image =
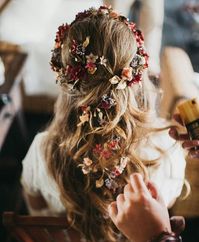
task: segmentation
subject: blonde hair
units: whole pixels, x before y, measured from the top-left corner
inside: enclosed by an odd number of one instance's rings
[[[106,217],[107,205],[114,200],[117,194],[113,194],[105,185],[97,189],[95,185],[96,178],[99,174],[83,174],[79,166],[82,162],[84,157],[92,157],[98,165],[98,169],[112,169],[122,156],[128,157],[130,161],[127,166],[124,172],[117,178],[122,188],[128,180],[130,174],[135,171],[142,173],[145,178],[147,176],[146,165],[156,165],[158,161],[144,161],[138,157],[135,151],[143,137],[146,137],[156,129],[150,127],[151,119],[150,99],[146,100],[147,106],[139,108],[136,103],[135,90],[130,87],[120,90],[113,88],[112,84],[108,81],[112,76],[120,73],[123,68],[128,67],[132,59],[136,52],[136,42],[131,30],[123,22],[105,15],[98,15],[94,14],[72,23],[62,46],[62,62],[65,67],[67,64],[74,65],[69,48],[73,40],[82,43],[88,35],[90,37],[89,52],[99,56],[103,56],[108,60],[107,67],[99,66],[94,75],[88,75],[88,77],[79,81],[79,89],[75,92],[70,90],[70,86],[66,79],[62,87],[62,91],[58,98],[55,108],[55,117],[48,129],[48,134],[44,144],[45,156],[49,170],[58,185],[61,195],[61,199],[66,209],[68,221],[90,241],[95,241],[102,238],[106,241],[117,241],[117,231],[110,219]],[[79,107],[86,105],[97,105],[104,94],[111,94],[116,104],[112,109],[107,111],[107,115],[109,122],[102,126],[97,127],[93,124],[92,117],[86,124],[78,126],[79,120]],[[114,156],[108,159],[104,159],[100,157],[93,156],[93,147],[98,143],[102,144],[110,140],[113,135],[120,137],[120,149],[114,152]]]

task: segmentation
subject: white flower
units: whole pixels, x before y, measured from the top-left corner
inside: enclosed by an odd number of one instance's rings
[[[107,62],[107,59],[103,56],[101,57],[100,58],[100,64],[106,66]]]
[[[90,158],[87,157],[83,159],[84,161],[84,163],[86,166],[90,166],[93,162]]]
[[[95,63],[98,58],[98,56],[93,54],[94,53],[90,53],[90,54],[86,56],[87,62],[88,63]]]
[[[112,84],[114,85],[119,83],[121,80],[116,74],[115,76],[114,76],[110,79],[109,80],[111,83]]]
[[[126,80],[121,80],[117,86],[116,89],[117,89],[121,90],[126,88],[127,85]]]

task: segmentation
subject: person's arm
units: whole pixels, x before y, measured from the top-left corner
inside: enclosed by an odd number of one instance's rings
[[[152,182],[148,182],[147,186],[146,186],[141,175],[137,173],[130,176],[130,184],[126,185],[124,189],[124,193],[118,196],[116,202],[111,203],[109,207],[109,213],[110,217],[119,230],[130,240],[137,242],[145,242],[149,241],[153,242],[158,241],[181,241],[180,237],[171,232],[171,228],[169,218],[168,211],[158,191]]]
[[[23,196],[25,200],[29,213],[33,216],[49,216],[51,215],[51,211],[48,206],[45,200],[42,195],[38,195],[34,196],[27,193],[28,192],[23,191]]]
[[[164,0],[142,0],[142,4],[139,17],[139,28],[143,31],[145,39],[145,46],[150,57],[149,60],[149,71],[153,74],[159,74],[160,70],[159,58],[162,40],[162,31],[164,16]]]
[[[43,160],[40,149],[42,140],[44,135],[43,133],[36,135],[22,163],[23,167],[22,173],[21,176],[21,184],[23,188],[23,195],[28,209],[30,214],[36,216],[41,215],[46,215],[50,214],[50,212],[47,203],[42,195],[41,191],[40,190],[41,186],[41,182],[39,177],[39,173]]]

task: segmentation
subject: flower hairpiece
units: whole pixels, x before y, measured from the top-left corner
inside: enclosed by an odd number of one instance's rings
[[[91,8],[83,12],[78,13],[74,21],[70,25],[66,24],[61,25],[56,33],[55,46],[52,57],[51,62],[52,69],[58,74],[57,80],[62,85],[67,79],[68,83],[72,84],[72,88],[78,87],[78,83],[82,78],[82,80],[87,78],[87,75],[94,75],[97,70],[99,65],[106,67],[107,65],[107,59],[103,56],[94,55],[93,52],[87,53],[87,47],[90,42],[90,38],[91,37],[87,36],[83,43],[79,43],[75,40],[73,40],[70,49],[70,53],[71,53],[76,64],[72,65],[68,64],[65,68],[61,61],[61,50],[63,43],[65,37],[70,29],[70,26],[75,22],[80,21],[93,15],[106,15],[116,20],[123,22],[127,25],[134,35],[136,40],[137,46],[137,51],[135,56],[128,67],[123,68],[120,75],[115,75],[109,80],[111,84],[117,88],[115,89],[123,89],[134,84],[139,83],[142,79],[143,72],[148,66],[148,55],[145,50],[144,45],[144,39],[141,31],[137,29],[135,24],[131,22],[130,23],[126,17],[120,15],[116,12],[110,7],[102,6],[98,9]]]
[[[108,119],[106,116],[106,111],[110,109],[116,105],[116,101],[112,98],[106,94],[104,94],[101,98],[100,102],[99,103],[96,107],[90,106],[82,106],[80,107],[81,115],[79,116],[80,122],[76,125],[79,126],[80,126],[86,123],[87,122],[89,122],[90,118],[91,117],[95,118],[100,126],[106,123]]]
[[[101,188],[104,184],[107,188],[115,193],[117,189],[119,186],[117,179],[124,171],[129,160],[129,158],[124,156],[120,158],[119,162],[110,169],[106,167],[102,169],[101,173],[100,169],[94,160],[93,160],[88,157],[84,158],[82,163],[78,165],[81,169],[83,173],[83,174],[87,175],[91,173],[96,173],[100,172],[101,174],[97,180],[96,178],[95,184],[96,188]],[[93,156],[96,157],[104,159],[109,159],[114,155],[114,151],[120,149],[120,138],[118,137],[114,137],[114,138],[104,143],[104,145],[100,144],[96,144],[94,148],[93,149]]]

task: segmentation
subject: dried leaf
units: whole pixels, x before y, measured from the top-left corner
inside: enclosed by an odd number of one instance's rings
[[[96,180],[96,187],[99,188],[103,186],[104,185],[104,181],[103,178],[98,179],[100,180]]]
[[[89,44],[90,40],[90,36],[87,36],[85,41],[83,43],[83,47],[86,48]]]

